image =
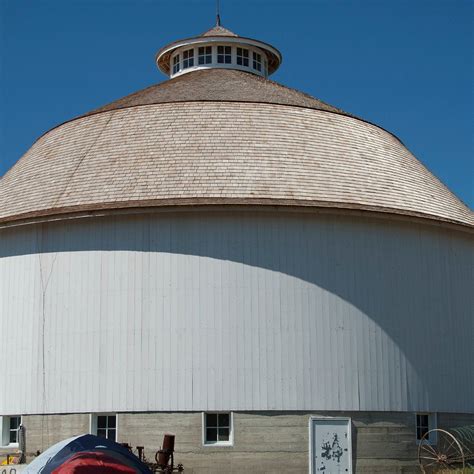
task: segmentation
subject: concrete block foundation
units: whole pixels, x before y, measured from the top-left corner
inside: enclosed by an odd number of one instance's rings
[[[237,473],[248,472],[262,474],[287,472],[308,474],[309,470],[310,444],[309,439],[309,416],[338,417],[350,417],[352,422],[352,445],[353,473],[419,473],[415,430],[415,413],[397,412],[233,412],[233,446],[203,446],[203,417],[201,412],[157,413],[117,413],[117,441],[129,443],[132,447],[145,446],[145,456],[151,460],[161,445],[164,433],[171,432],[176,435],[176,462],[182,463],[189,474]],[[37,450],[41,451],[60,440],[78,434],[90,432],[90,414],[68,414],[64,415],[29,415],[22,418],[27,434],[28,458],[32,457]],[[453,414],[441,413],[436,416],[439,429],[474,424],[474,414]]]

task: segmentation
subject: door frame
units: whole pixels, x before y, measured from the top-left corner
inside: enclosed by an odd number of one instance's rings
[[[309,418],[309,473],[313,474],[313,460],[314,458],[312,450],[314,445],[313,442],[313,422],[318,420],[323,421],[346,421],[348,430],[348,441],[349,463],[349,473],[353,473],[352,462],[352,419],[349,417],[338,417],[315,415],[311,415]]]

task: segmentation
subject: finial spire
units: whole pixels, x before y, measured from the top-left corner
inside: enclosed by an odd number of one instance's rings
[[[221,26],[220,9],[220,0],[216,0],[216,26]]]

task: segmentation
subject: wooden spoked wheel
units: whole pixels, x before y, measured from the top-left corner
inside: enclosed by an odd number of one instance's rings
[[[447,431],[440,429],[435,429],[427,432],[423,437],[420,442],[418,450],[418,459],[422,472],[427,473],[425,474],[458,469],[464,469],[465,465],[465,460],[463,450],[461,445],[455,437]],[[435,445],[429,443],[429,438],[437,440]]]

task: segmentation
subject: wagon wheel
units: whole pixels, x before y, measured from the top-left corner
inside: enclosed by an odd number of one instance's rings
[[[464,469],[465,465],[465,460],[463,451],[461,445],[453,435],[447,431],[440,429],[435,429],[427,432],[420,441],[418,452],[418,462],[423,473],[433,473],[441,470],[460,469]],[[437,438],[436,445],[432,446],[429,442],[430,435]]]

